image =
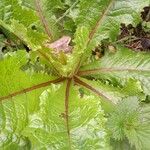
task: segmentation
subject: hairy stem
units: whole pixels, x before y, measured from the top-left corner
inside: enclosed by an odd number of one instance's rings
[[[48,86],[52,83],[57,83],[61,82],[65,80],[65,78],[60,78],[53,80],[38,84],[31,87],[26,88],[22,90],[18,91],[15,92],[2,97],[0,97],[0,101],[2,101],[16,96],[19,95],[30,92],[34,90]]]
[[[71,79],[68,79],[67,82],[65,96],[65,116],[66,122],[67,132],[69,141],[68,145],[69,143],[69,149],[71,150],[70,136],[70,132],[69,123],[69,116],[68,112],[69,102],[69,96],[71,81]]]
[[[43,24],[45,31],[52,41],[53,38],[48,26],[48,23],[46,19],[42,13],[42,10],[40,4],[40,0],[35,0],[35,4],[36,8],[37,11],[42,24]]]
[[[98,28],[101,24],[108,12],[110,8],[111,8],[114,1],[115,0],[111,0],[110,4],[108,5],[107,9],[104,10],[102,17],[99,17],[99,19],[96,24],[95,26],[90,33],[89,38],[89,40],[91,40],[96,32]]]

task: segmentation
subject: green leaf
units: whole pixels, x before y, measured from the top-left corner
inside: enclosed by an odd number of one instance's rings
[[[91,90],[90,93],[92,92],[101,97],[103,108],[106,112],[109,112],[113,110],[115,105],[113,105],[118,103],[125,98],[129,96],[136,96],[140,97],[144,99],[145,97],[141,92],[142,90],[137,82],[132,82],[134,81],[124,84],[127,86],[121,87],[114,87],[113,84],[109,84],[108,82],[104,82],[97,80],[89,80],[82,78],[75,78],[75,82],[81,86],[82,86],[86,89]],[[132,86],[128,85],[129,83],[133,85]]]
[[[78,2],[75,2],[67,3],[64,1],[58,0],[54,0],[48,1],[50,0],[45,0],[41,1],[37,0],[35,2],[37,3],[33,4],[30,5],[33,5],[38,12],[39,17],[42,18],[41,21],[41,25],[42,25],[46,26],[47,30],[49,30],[51,34],[51,40],[54,41],[58,39],[59,37],[65,35],[63,34],[67,34],[72,35],[75,31],[75,24],[73,20],[74,20],[75,17],[74,12],[75,11],[74,8]],[[72,21],[73,21],[68,24],[68,18]],[[66,25],[68,25],[71,27],[66,27]],[[73,14],[70,13],[73,11]],[[24,0],[26,1],[28,0]]]
[[[68,1],[54,0],[48,1],[50,0],[43,0],[41,1],[37,0],[33,2],[32,0],[21,0],[21,5],[38,11],[38,16],[41,17],[42,15],[44,21],[43,23],[43,21],[39,24],[42,26],[45,21],[48,29],[51,33],[53,40],[53,41],[58,39],[59,37],[64,35],[65,34],[73,35],[73,34],[75,31],[76,26],[74,21],[77,16],[77,10],[76,6],[78,2],[79,1]],[[38,8],[37,6],[38,3]]]
[[[127,80],[130,79],[134,79],[140,81],[143,91],[147,94],[149,94],[150,88],[150,58],[149,53],[145,53],[139,52],[140,53],[134,52],[126,48],[118,47],[117,50],[116,54],[108,53],[98,61],[96,61],[88,65],[82,67],[81,72],[79,72],[80,75],[84,75],[91,76],[96,78],[107,79],[113,83],[115,84],[115,83],[124,85]]]
[[[149,123],[141,124],[140,122],[139,127],[138,125],[134,131],[134,129],[131,131],[127,131],[127,138],[128,138],[131,145],[135,145],[136,149],[139,150],[148,150],[150,146],[149,140],[147,139],[150,139],[150,127]]]
[[[29,115],[38,110],[39,106],[39,101],[38,99],[41,93],[44,89],[46,89],[45,85],[46,86],[50,85],[51,81],[52,80],[56,78],[45,74],[31,73],[23,72],[21,68],[26,63],[27,59],[26,53],[22,51],[18,51],[17,53],[8,53],[3,60],[0,60],[0,73],[1,71],[0,78],[1,82],[0,87],[0,99],[1,103],[0,108],[0,147],[6,149],[21,149],[19,148],[28,149],[30,146],[30,142],[27,137],[23,136],[21,133],[28,123],[28,119]]]
[[[34,31],[32,30],[27,28],[22,24],[15,20],[11,20],[11,24],[9,25],[4,22],[0,20],[0,27],[6,36],[17,44],[17,45],[24,44],[30,48],[30,49],[35,50],[40,49],[42,44],[49,38],[44,34],[36,31]]]
[[[149,5],[149,0],[145,0],[142,2],[139,0],[134,0],[133,3],[127,0],[121,0],[123,1],[117,0],[101,0],[93,1],[89,0],[85,1],[84,0],[80,0],[79,6],[79,10],[80,10],[77,18],[76,21],[77,26],[84,26],[88,28],[89,32],[89,40],[87,44],[87,53],[86,57],[91,55],[91,51],[95,49],[96,46],[101,45],[101,41],[105,39],[107,39],[112,42],[116,40],[119,33],[121,23],[130,24],[128,23],[134,24],[139,23],[141,19],[140,16],[140,10],[142,10],[144,6]]]
[[[69,97],[68,116],[68,127],[67,125],[65,113],[66,110],[64,101],[65,97],[65,90],[67,85],[63,84],[57,86],[53,85],[48,89],[44,91],[40,97],[40,106],[39,110],[30,116],[29,120],[29,124],[27,128],[22,133],[29,138],[32,144],[32,149],[70,149],[68,148],[75,149],[88,149],[92,147],[93,149],[97,148],[100,149],[104,149],[106,145],[105,130],[103,127],[105,121],[103,112],[100,105],[100,101],[96,101],[96,97],[90,96],[92,97],[86,97],[80,98],[76,90],[71,86]],[[69,129],[69,134],[68,132]]]
[[[52,32],[53,36],[55,37],[59,35],[56,31],[58,31],[57,25],[54,26],[55,20],[54,13],[51,13],[54,11],[48,11],[46,7],[48,6],[47,3],[49,4],[52,2],[50,1],[49,2],[46,0],[38,2],[38,0],[34,2],[29,1],[25,0],[16,0],[12,1],[8,0],[2,0],[1,4],[0,5],[0,19],[4,21],[6,22],[4,23],[11,23],[12,18],[13,19],[16,20],[20,23],[24,25],[26,28],[30,29],[34,27],[40,32],[46,30],[46,31],[49,30],[48,32]],[[53,1],[51,5],[55,4],[57,5],[59,4],[55,2],[57,1]],[[39,7],[36,7],[37,2]],[[51,8],[53,7],[49,7]],[[48,9],[50,10],[52,9]],[[49,17],[48,15],[49,13]]]
[[[94,1],[74,0],[41,0],[12,0],[2,0],[0,4],[0,29],[6,38],[11,39],[21,50],[25,47],[31,50],[28,54],[19,50],[14,53],[8,53],[0,58],[0,149],[4,149],[8,150],[12,149],[16,150],[25,149],[50,149],[54,150],[81,149],[100,149],[104,150],[111,149],[107,142],[110,137],[112,149],[127,149],[148,150],[150,146],[149,142],[150,136],[150,112],[149,103],[150,79],[150,60],[149,53],[135,52],[116,46],[117,52],[111,53],[105,50],[105,55],[99,60],[91,61],[91,52],[96,46],[101,45],[101,40],[106,39],[110,42],[114,42],[119,32],[120,23],[131,24],[135,25],[141,21],[140,12],[144,6],[149,5],[149,0],[135,0],[131,1],[127,0],[98,0]],[[50,49],[45,47],[47,43],[51,43],[64,35],[71,36],[72,41],[69,43],[72,48],[72,53],[60,53],[55,55]],[[105,129],[106,125],[105,123],[107,119],[104,117],[108,117],[108,130]],[[40,60],[42,56],[45,60]],[[41,57],[37,57],[39,53]]]
[[[0,7],[0,19],[8,23],[10,23],[10,20],[13,19],[17,20],[21,23],[25,25],[27,27],[28,27],[32,24],[38,21],[38,18],[35,11],[26,7],[21,6],[20,4],[21,4],[19,0],[1,0]]]
[[[112,148],[111,146],[112,150],[136,150],[134,146],[132,148],[130,145],[128,140],[126,139],[125,139],[122,141],[117,141],[113,139],[110,140],[110,141]]]
[[[100,101],[97,101],[98,97],[90,96],[92,97],[85,97],[81,98],[76,88],[71,85],[69,90],[68,105],[69,106],[66,108],[65,94],[67,89],[66,84],[54,85],[51,86],[47,89],[41,86],[41,89],[37,89],[33,90],[25,94],[25,88],[44,81],[44,80],[51,79],[51,77],[44,74],[37,74],[29,75],[25,73],[19,69],[24,63],[25,59],[24,52],[18,52],[18,55],[8,56],[1,62],[0,66],[2,73],[0,76],[1,81],[0,94],[1,99],[7,99],[11,98],[11,100],[1,102],[0,109],[1,114],[0,118],[1,120],[0,125],[1,131],[0,138],[1,136],[0,146],[4,148],[12,149],[17,148],[15,149],[25,148],[29,149],[30,145],[32,149],[39,149],[43,148],[56,149],[54,148],[63,149],[69,149],[69,147],[76,149],[81,149],[85,148],[88,149],[92,147],[95,148],[105,149],[106,145],[106,133],[104,127],[105,120],[103,112],[101,108]],[[24,91],[20,94],[10,95],[14,92],[22,89],[23,87]],[[67,117],[66,115],[67,108],[68,112]],[[13,96],[12,98],[9,96]],[[68,120],[66,119],[68,116]]]
[[[117,141],[121,140],[121,141],[126,139],[126,137],[131,145],[132,146],[130,147],[135,146],[137,150],[146,150],[148,149],[150,145],[148,140],[150,137],[150,128],[149,121],[146,120],[145,116],[142,111],[137,98],[135,97],[130,97],[126,99],[125,99],[119,104],[118,105],[116,109],[111,115],[111,116],[108,120],[108,127],[111,132],[111,137]]]
[[[0,78],[1,82],[0,87],[0,97],[10,96],[8,95],[12,93],[13,93],[17,91],[25,89],[34,85],[54,79],[56,79],[55,78],[45,74],[35,73],[29,72],[31,73],[26,73],[21,69],[27,62],[27,55],[26,53],[22,51],[18,51],[17,53],[9,53],[5,56],[4,60],[1,60],[0,63],[0,73],[1,71]],[[22,94],[24,93],[26,92],[22,92]]]
[[[85,148],[88,149],[92,146],[94,148],[105,148],[107,144],[106,139],[106,133],[104,127],[105,120],[103,111],[101,108],[100,101],[97,101],[98,97],[93,96],[80,98],[80,96],[77,89],[71,84],[68,90],[68,81],[66,86],[65,83],[57,85],[50,86],[51,81],[56,78],[43,74],[23,72],[21,68],[26,62],[27,58],[24,51],[19,51],[16,53],[8,53],[3,60],[0,61],[0,72],[1,70],[0,78],[1,82],[0,87],[0,100],[2,100],[0,107],[0,120],[0,131],[1,129],[0,138],[0,147],[11,149],[17,148],[16,149],[25,148],[29,149],[30,145],[34,149],[48,148],[53,149],[57,148],[62,149],[69,149],[69,147],[76,149],[81,149]],[[66,98],[66,91],[70,95]],[[49,89],[45,87],[49,85]],[[39,85],[38,87],[35,85]]]
[[[149,0],[145,0],[141,1],[142,0],[133,0],[132,2],[129,0],[121,0],[123,1],[117,0],[99,0],[95,1],[87,0],[80,0],[79,9],[80,7],[80,12],[77,21],[77,25],[82,26],[86,26],[91,31],[90,34],[91,45],[94,41],[95,44],[92,46],[94,47],[99,44],[101,40],[109,38],[112,41],[116,40],[117,34],[118,36],[120,25],[120,23],[128,23],[126,24],[133,23],[137,23],[141,20],[140,17],[140,11],[142,10],[144,6],[148,6],[149,4]]]
[[[78,69],[76,68],[80,66],[77,66],[80,61],[81,64],[84,59],[85,58],[87,57],[86,52],[86,46],[88,42],[89,36],[88,38],[89,33],[88,29],[86,27],[82,26],[82,27],[77,28],[75,35],[74,41],[75,45],[73,49],[73,53],[72,54],[69,58],[68,60],[68,64],[65,68],[66,70],[69,69],[72,71],[71,74],[71,75],[77,71],[76,69]]]

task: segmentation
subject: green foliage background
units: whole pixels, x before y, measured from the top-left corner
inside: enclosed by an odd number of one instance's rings
[[[148,150],[150,146],[150,107],[149,103],[150,81],[150,57],[149,53],[143,52],[135,52],[116,44],[116,52],[112,53],[107,49],[104,56],[98,60],[91,59],[91,51],[97,46],[102,44],[102,40],[107,40],[112,43],[116,40],[119,33],[120,23],[131,24],[135,25],[142,21],[140,15],[143,7],[149,5],[149,0],[97,0],[93,1],[89,0],[50,0],[35,1],[27,0],[1,0],[0,5],[0,30],[4,36],[14,42],[18,46],[17,51],[13,52],[9,52],[4,55],[2,54],[0,58],[0,149],[10,150],[30,149],[43,150],[47,149],[54,150],[56,149],[61,150],[88,150],[103,150],[112,149],[125,150],[127,149]],[[64,35],[68,35],[72,37],[73,54],[63,54],[58,56],[52,55],[53,50],[45,47],[44,43],[48,41],[51,43],[58,39]],[[37,56],[39,60],[37,68],[28,66],[29,61],[33,65],[37,60]],[[27,54],[24,49],[25,44],[31,51]],[[61,79],[61,83],[56,82],[57,79]],[[61,60],[62,56],[65,63]]]

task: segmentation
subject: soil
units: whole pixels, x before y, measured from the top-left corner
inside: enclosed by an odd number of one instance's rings
[[[145,6],[147,7],[144,7],[142,12],[141,13],[141,19],[142,21],[135,26],[134,26],[131,24],[125,25],[127,24],[121,23],[120,26],[120,33],[118,37],[117,36],[117,41],[113,43],[112,44],[108,42],[110,40],[108,39],[107,39],[101,42],[101,45],[99,45],[93,50],[92,51],[92,56],[94,56],[96,60],[97,60],[104,56],[105,51],[106,49],[110,51],[108,52],[115,53],[116,51],[115,44],[121,44],[126,47],[130,48],[131,50],[138,51],[143,51],[150,52],[150,6]]]
[[[141,22],[134,27],[132,24],[127,25],[123,23],[121,24],[120,31],[120,35],[118,37],[117,43],[122,43],[123,45],[136,51],[150,51],[150,28],[148,27],[148,23],[150,26],[150,6],[146,6],[148,7],[144,7],[142,12],[141,13],[142,22]]]
[[[150,6],[146,6],[148,7],[144,7],[142,12],[141,13],[141,18],[144,19],[142,20],[147,22],[150,21]]]

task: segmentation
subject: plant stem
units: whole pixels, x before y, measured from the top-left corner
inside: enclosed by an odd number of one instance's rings
[[[97,89],[96,88],[81,80],[76,76],[75,75],[74,80],[75,82],[80,85],[88,89],[99,96],[105,98],[103,99],[110,101],[108,102],[112,102],[110,103],[114,105],[115,104],[110,98],[106,96]]]
[[[43,24],[45,31],[50,38],[52,41],[53,39],[53,37],[49,29],[48,23],[42,12],[42,10],[40,4],[40,0],[35,0],[35,3],[38,14],[42,24]]]
[[[68,111],[69,105],[69,96],[70,90],[71,80],[73,79],[69,78],[71,79],[67,79],[67,82],[65,96],[65,115],[66,123],[68,138],[69,150],[71,150],[71,145],[70,134],[69,121],[69,111],[68,113],[69,109]]]

